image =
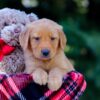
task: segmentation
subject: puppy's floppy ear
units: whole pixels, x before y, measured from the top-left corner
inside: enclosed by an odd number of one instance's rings
[[[19,39],[20,45],[22,46],[23,50],[26,50],[28,47],[29,39],[29,35],[31,31],[31,27],[30,29],[29,25],[27,25],[25,31],[20,34]]]
[[[59,34],[60,42],[60,48],[64,50],[64,49],[66,46],[66,44],[67,40],[64,32],[63,31],[63,27],[59,25],[59,28],[57,30]]]

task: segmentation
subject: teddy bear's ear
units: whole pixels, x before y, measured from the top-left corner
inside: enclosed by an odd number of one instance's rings
[[[28,25],[27,25],[25,30],[21,33],[20,33],[19,37],[19,41],[21,46],[23,49],[24,50],[26,50],[28,46],[29,38],[30,31],[31,31]]]
[[[33,13],[31,13],[27,15],[30,22],[31,22],[35,21],[39,19],[37,15]]]

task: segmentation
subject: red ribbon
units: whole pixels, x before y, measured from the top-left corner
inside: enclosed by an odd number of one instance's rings
[[[5,40],[0,39],[0,62],[2,60],[4,56],[8,55],[14,51],[15,49],[15,47],[11,46],[10,46],[3,41]]]

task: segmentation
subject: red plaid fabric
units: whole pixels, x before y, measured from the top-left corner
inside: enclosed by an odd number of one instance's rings
[[[34,79],[32,79],[31,75],[27,74],[15,74],[11,75],[3,74],[0,75],[0,100],[79,100],[79,98],[83,93],[86,87],[86,81],[84,79],[83,75],[78,72],[74,71],[70,72],[64,76],[63,83],[62,87],[57,91],[55,92],[50,91],[47,87],[48,86],[40,86],[34,83]]]

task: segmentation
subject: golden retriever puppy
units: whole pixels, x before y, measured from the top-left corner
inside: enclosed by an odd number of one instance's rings
[[[73,66],[69,61],[65,55],[64,53],[64,49],[66,45],[66,38],[62,29],[62,27],[55,22],[48,19],[42,18],[44,19],[41,19],[31,23],[28,25],[27,26],[26,32],[21,34],[19,38],[20,42],[21,45],[24,51],[26,66],[25,72],[33,75],[34,81],[35,82],[41,85],[45,85],[47,83],[50,90],[55,91],[59,89],[61,87],[62,83],[63,76],[68,72],[74,70]]]

